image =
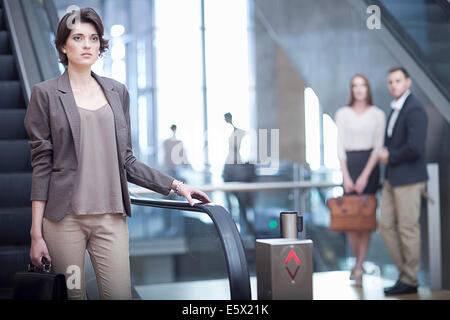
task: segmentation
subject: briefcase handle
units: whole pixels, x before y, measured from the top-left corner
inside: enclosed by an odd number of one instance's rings
[[[363,206],[367,206],[369,203],[369,196],[366,194],[361,194],[363,195],[359,195],[359,197],[360,201]],[[336,203],[339,207],[340,206],[344,203],[344,196],[342,196],[337,198],[336,199]]]
[[[42,269],[37,267],[34,265],[33,265],[31,261],[29,263],[27,269],[28,272],[33,272],[37,269],[41,270],[45,272],[50,273],[52,268],[51,262],[46,258],[42,256],[41,261],[43,263],[43,267]]]

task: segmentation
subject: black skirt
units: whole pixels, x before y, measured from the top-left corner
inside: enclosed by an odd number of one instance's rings
[[[347,167],[350,175],[354,183],[355,183],[366,165],[370,157],[372,150],[366,150],[362,151],[346,151],[347,161]],[[363,194],[375,194],[379,187],[379,181],[380,171],[378,162],[372,171],[365,189],[363,190]],[[344,193],[347,194],[356,194],[356,191],[351,193]]]

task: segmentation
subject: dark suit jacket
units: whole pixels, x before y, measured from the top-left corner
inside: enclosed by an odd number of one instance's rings
[[[397,186],[426,181],[428,177],[426,166],[425,147],[427,128],[427,115],[420,103],[411,93],[407,98],[401,110],[395,123],[391,137],[388,137],[386,126],[385,145],[389,151],[389,160],[385,172],[385,177],[392,186]],[[388,125],[393,111],[392,111],[387,121]]]
[[[73,188],[78,166],[78,157],[80,153],[80,115],[71,88],[67,69],[61,76],[41,82],[33,86],[30,100],[24,120],[25,128],[30,138],[32,176],[31,200],[47,200],[44,217],[54,221],[60,221],[70,209]],[[157,170],[153,169],[136,159],[132,151],[129,109],[130,105],[129,95],[125,85],[112,79],[100,76],[91,71],[91,74],[101,86],[112,109],[114,116],[118,157],[119,158],[120,176],[124,207],[127,215],[131,217],[131,205],[127,185],[127,181],[152,190],[165,195],[169,194],[173,178]]]

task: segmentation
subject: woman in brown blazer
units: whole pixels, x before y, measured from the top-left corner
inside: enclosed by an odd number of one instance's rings
[[[65,14],[59,23],[55,43],[61,61],[67,68],[61,76],[36,84],[33,88],[24,123],[30,139],[32,174],[31,200],[32,204],[31,248],[30,257],[33,264],[42,268],[41,257],[50,260],[55,272],[66,274],[69,299],[85,299],[84,268],[85,249],[89,252],[95,271],[101,299],[131,299],[129,256],[129,241],[126,217],[131,217],[131,206],[127,185],[127,181],[166,195],[172,190],[187,199],[190,204],[194,205],[193,197],[204,203],[212,202],[205,193],[174,178],[148,166],[136,159],[132,151],[129,109],[130,101],[127,89],[123,84],[112,79],[100,76],[91,71],[91,67],[108,47],[108,40],[103,39],[103,24],[97,13],[92,8],[85,8]]]

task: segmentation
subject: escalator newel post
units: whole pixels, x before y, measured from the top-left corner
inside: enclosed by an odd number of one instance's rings
[[[303,232],[303,216],[298,216],[297,212],[290,211],[280,213],[280,230],[281,238],[275,239],[256,239],[256,270],[258,294],[258,300],[312,300],[313,296],[312,290],[313,254],[312,256],[313,243],[310,239],[298,240],[298,232]]]

